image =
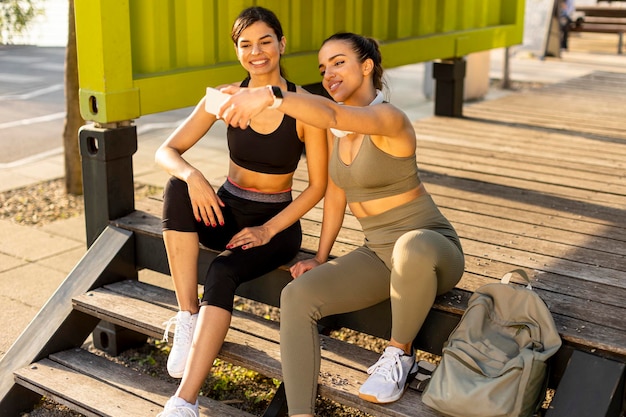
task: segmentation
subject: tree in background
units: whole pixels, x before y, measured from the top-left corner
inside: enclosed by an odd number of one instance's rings
[[[85,123],[80,114],[76,38],[74,11],[74,0],[69,0],[68,38],[65,62],[65,90],[66,112],[63,134],[63,138],[65,162],[65,185],[67,194],[82,195],[82,171],[78,139],[78,130]],[[29,23],[43,11],[39,6],[43,0],[0,0],[0,44],[10,43],[13,37],[24,33],[28,28]]]
[[[7,44],[11,42],[13,36],[21,34],[27,29],[28,25],[34,17],[41,13],[41,9],[36,4],[37,0],[0,0],[0,44]]]
[[[79,195],[83,194],[82,185],[82,170],[78,138],[78,130],[85,122],[80,114],[79,97],[79,90],[77,56],[76,35],[74,11],[74,0],[69,0],[69,7],[68,32],[68,41],[66,50],[65,71],[65,85],[66,115],[63,136],[65,163],[65,180],[66,192],[70,194]]]

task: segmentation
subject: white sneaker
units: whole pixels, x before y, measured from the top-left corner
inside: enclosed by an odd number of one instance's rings
[[[199,417],[198,400],[195,404],[187,403],[184,399],[177,397],[173,396],[166,403],[163,411],[159,413],[156,417]]]
[[[198,316],[198,314],[192,314],[187,311],[179,311],[177,314],[165,323],[166,327],[164,334],[163,340],[168,341],[169,330],[172,324],[175,324],[174,342],[167,361],[167,370],[171,377],[178,378],[182,378],[192,342]]]
[[[411,381],[418,372],[418,366],[415,359],[415,354],[409,355],[405,354],[403,350],[389,345],[385,350],[379,360],[373,365],[367,371],[370,376],[359,390],[359,397],[367,401],[375,403],[388,403],[396,401],[401,397]]]

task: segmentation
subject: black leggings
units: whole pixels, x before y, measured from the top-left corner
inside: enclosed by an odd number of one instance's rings
[[[224,225],[215,227],[196,221],[191,204],[186,183],[174,177],[169,180],[164,191],[163,220],[163,230],[197,233],[201,244],[211,249],[222,251],[210,264],[205,280],[202,304],[216,306],[232,312],[235,290],[241,284],[261,276],[292,260],[299,251],[302,239],[301,226],[299,221],[274,236],[267,244],[245,250],[238,248],[226,251],[225,247],[231,237],[245,227],[258,226],[263,224],[290,204],[291,196],[280,198],[276,195],[251,192],[247,190],[238,189],[231,184],[225,184],[231,192],[226,189],[224,185],[218,190],[217,194],[226,206],[221,209],[224,217]],[[265,202],[278,199],[285,200],[280,202]],[[248,199],[241,196],[255,199]]]

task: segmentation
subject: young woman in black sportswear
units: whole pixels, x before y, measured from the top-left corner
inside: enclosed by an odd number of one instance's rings
[[[156,152],[156,162],[172,176],[164,191],[163,234],[180,312],[171,321],[176,324],[174,344],[168,360],[168,372],[175,377],[182,377],[181,385],[159,416],[197,415],[197,397],[201,385],[209,373],[229,328],[235,289],[242,283],[256,278],[291,260],[299,250],[301,239],[299,219],[321,199],[325,192],[327,177],[327,148],[325,131],[303,123],[274,109],[269,108],[247,121],[244,129],[229,126],[227,133],[230,157],[227,179],[216,192],[203,174],[183,158],[183,154],[199,141],[217,121],[215,116],[205,111],[204,97],[188,118],[170,136]],[[278,86],[284,90],[304,94],[309,94],[285,79],[280,68],[280,60],[286,41],[279,21],[271,11],[260,7],[252,7],[243,11],[234,23],[231,35],[238,59],[249,75],[242,83],[234,84],[241,87]],[[221,252],[210,265],[205,281],[202,301],[198,301],[198,263],[199,243]],[[307,156],[308,186],[293,201],[291,194],[293,175],[305,147]]]

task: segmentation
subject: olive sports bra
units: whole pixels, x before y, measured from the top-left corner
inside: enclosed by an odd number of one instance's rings
[[[372,141],[369,135],[365,135],[359,151],[350,165],[345,164],[339,156],[338,147],[339,138],[334,137],[334,145],[329,164],[329,174],[335,184],[344,190],[348,202],[362,202],[400,194],[418,187],[420,183],[415,154],[408,157],[395,157],[379,149]]]

